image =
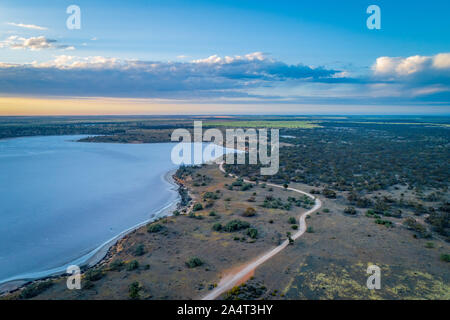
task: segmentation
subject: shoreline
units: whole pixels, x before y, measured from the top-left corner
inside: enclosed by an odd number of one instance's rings
[[[24,286],[34,282],[42,281],[64,277],[66,274],[64,266],[67,265],[74,264],[80,260],[82,261],[79,265],[80,268],[86,268],[83,272],[100,264],[111,258],[110,254],[110,249],[126,236],[149,223],[156,221],[161,218],[172,215],[173,211],[180,208],[180,198],[179,193],[176,199],[154,213],[150,213],[151,218],[144,221],[123,231],[105,242],[98,247],[86,254],[62,266],[36,273],[41,273],[44,275],[27,278],[20,278],[20,275],[15,279],[8,280],[4,282],[0,283],[0,296],[8,294],[20,289]],[[178,193],[177,189],[181,184],[173,177],[177,169],[173,169],[168,171],[161,176],[162,179],[171,185],[170,189]]]

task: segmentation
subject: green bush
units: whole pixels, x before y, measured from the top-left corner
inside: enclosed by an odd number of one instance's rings
[[[251,226],[250,225],[249,223],[244,221],[238,220],[234,220],[230,221],[225,225],[223,229],[227,232],[231,232],[238,231],[242,229],[246,229]]]
[[[46,281],[34,283],[28,286],[20,292],[19,299],[29,299],[35,297],[49,288],[53,285],[53,283],[50,279]]]
[[[337,196],[335,191],[325,188],[322,192],[323,195],[327,198],[335,199],[336,197]]]
[[[128,271],[132,271],[138,268],[139,266],[139,264],[137,260],[133,260],[131,261],[127,264],[126,269]]]
[[[222,230],[222,226],[221,223],[215,223],[212,228],[214,231],[218,231]]]
[[[296,219],[293,217],[289,217],[288,222],[288,223],[292,224],[296,224]]]
[[[314,230],[312,226],[309,226],[306,231],[308,233],[314,233]]]
[[[391,227],[393,226],[391,221],[387,220],[382,220],[384,219],[377,218],[376,220],[375,218],[375,223],[387,226],[387,227]]]
[[[367,209],[366,216],[369,217],[375,217],[376,215],[375,211],[371,209],[369,209],[368,211]]]
[[[197,203],[193,206],[193,210],[195,211],[199,211],[203,209],[203,207],[201,203]]]
[[[294,244],[294,240],[291,236],[291,232],[287,232],[287,236],[289,243],[289,245],[293,245]]]
[[[85,280],[94,282],[100,280],[104,275],[101,269],[90,269],[84,274],[84,278]]]
[[[232,182],[232,186],[242,186],[243,184],[243,179],[241,178],[240,178],[236,179],[236,180]]]
[[[440,260],[446,262],[450,262],[450,254],[441,254],[440,256]]]
[[[257,238],[258,234],[258,230],[254,228],[250,228],[247,230],[247,234],[250,238],[255,239]]]
[[[135,246],[134,251],[135,252],[133,252],[135,256],[142,256],[145,252],[145,246],[142,244],[138,244],[140,245]]]
[[[129,285],[129,297],[132,299],[136,300],[140,298],[140,296],[139,292],[141,289],[139,283],[135,281]]]
[[[110,263],[110,269],[116,271],[120,271],[124,265],[124,263],[123,261],[119,259],[116,259]]]
[[[411,217],[407,217],[403,223],[408,229],[413,231],[416,233],[416,237],[423,238],[430,238],[431,236],[430,232],[429,232],[425,226],[418,222],[413,218]]]
[[[219,195],[216,193],[211,192],[207,192],[203,195],[203,199],[211,199],[215,200],[219,199]]]
[[[156,233],[161,231],[164,227],[161,225],[157,223],[155,224],[151,224],[147,226],[147,232],[152,233]]]
[[[427,242],[425,245],[425,247],[430,249],[435,247],[434,243],[432,242]]]
[[[193,257],[186,261],[186,266],[190,268],[194,268],[200,266],[201,266],[205,263],[199,258],[197,257]]]
[[[357,212],[355,208],[353,207],[348,207],[344,209],[344,213],[352,215],[356,215]]]
[[[217,216],[217,213],[215,211],[211,211],[210,213],[209,211],[209,216]]]
[[[291,227],[293,230],[297,230],[298,229],[298,225],[291,225]]]

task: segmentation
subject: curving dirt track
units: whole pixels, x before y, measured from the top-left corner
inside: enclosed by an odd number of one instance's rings
[[[242,266],[237,270],[221,279],[220,283],[212,291],[202,298],[202,300],[213,300],[217,298],[226,291],[228,291],[248,277],[256,268],[277,254],[289,245],[289,241],[285,240],[283,243],[263,254],[254,260],[247,263]],[[287,189],[307,196],[315,200],[315,205],[310,209],[299,216],[299,228],[297,232],[292,235],[292,239],[296,239],[303,235],[306,230],[306,217],[317,210],[322,206],[321,200],[308,193],[298,189],[288,187]],[[267,183],[266,185],[271,187],[284,188],[283,186],[275,184]],[[222,172],[226,173],[223,167],[224,162],[220,162],[219,168]],[[253,183],[255,182],[243,179],[247,183]],[[231,175],[236,178],[238,176]]]

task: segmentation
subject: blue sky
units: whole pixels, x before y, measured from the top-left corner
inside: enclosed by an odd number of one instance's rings
[[[423,106],[423,111],[447,113],[450,109],[450,1],[235,1],[121,1],[111,0],[45,1],[3,0],[0,4],[0,84],[0,96],[53,97],[96,97],[158,99],[171,102],[212,104],[219,109],[221,104],[273,105],[275,109],[304,110],[300,106],[336,105],[336,113],[350,105],[366,108],[393,106]],[[66,29],[66,7],[76,3],[81,9],[81,30]],[[369,30],[366,26],[366,8],[373,3],[381,8],[381,30]]]

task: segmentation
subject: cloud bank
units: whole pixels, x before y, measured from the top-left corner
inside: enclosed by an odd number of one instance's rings
[[[81,57],[65,55],[56,56],[54,60],[42,63],[18,64],[10,64],[0,63],[0,94],[23,95],[146,98],[153,98],[216,102],[242,102],[255,103],[262,102],[281,103],[390,104],[434,103],[448,105],[450,101],[450,53],[443,53],[431,56],[391,57],[381,57],[376,60],[369,74],[362,77],[353,77],[345,70],[337,70],[321,67],[313,67],[302,64],[288,64],[270,57],[260,52],[256,52],[240,56],[212,56],[187,62],[173,62],[126,60],[98,56],[92,57]],[[11,48],[36,50],[50,48],[56,46],[55,42],[43,37],[25,39],[21,38],[10,39],[6,45]]]

